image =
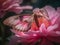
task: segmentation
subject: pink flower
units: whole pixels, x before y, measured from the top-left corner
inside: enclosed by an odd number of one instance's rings
[[[40,31],[45,37],[46,37],[45,42],[43,39],[42,45],[43,43],[47,44],[48,43],[52,45],[49,41],[47,43],[47,40],[46,39],[47,39],[54,42],[60,43],[60,15],[57,10],[56,11],[53,7],[49,6],[47,6],[43,7],[47,10],[49,18],[50,18],[51,24],[51,25],[46,28],[45,25],[46,24],[41,24]]]
[[[16,31],[14,29],[11,31],[15,33],[15,37],[16,36],[21,39],[17,41],[24,43],[25,41],[25,43],[29,43],[32,42],[31,45],[33,45],[39,40],[43,40],[39,42],[39,45],[53,45],[52,41],[53,42],[60,43],[60,16],[58,12],[59,11],[56,11],[53,7],[49,6],[46,6],[42,8],[45,9],[47,12],[48,14],[50,24],[51,23],[47,28],[46,26],[43,22],[39,28],[39,30],[35,31],[33,30],[35,29],[31,30],[31,29],[26,32],[22,32]],[[27,26],[26,24],[25,26]],[[24,19],[25,19],[25,18],[24,17]],[[13,39],[14,39],[14,38],[13,37]],[[41,42],[41,43],[40,44],[40,42]],[[24,44],[23,43],[23,45],[24,45]]]
[[[24,8],[25,9],[32,9],[32,6],[20,6],[20,4],[24,1],[22,0],[4,0],[0,1],[1,2],[0,5],[0,17],[3,17],[7,12],[5,11],[10,11],[14,12],[18,14],[22,12]]]

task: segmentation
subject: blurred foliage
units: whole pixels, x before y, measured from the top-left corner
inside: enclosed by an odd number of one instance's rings
[[[12,37],[12,32],[10,31],[10,27],[7,26],[3,24],[3,21],[8,17],[15,15],[15,13],[11,12],[7,12],[7,14],[2,18],[0,18],[0,45],[5,45],[6,44],[7,45],[7,43],[10,39],[11,35]]]

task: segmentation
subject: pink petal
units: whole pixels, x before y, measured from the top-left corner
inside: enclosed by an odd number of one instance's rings
[[[48,30],[46,28],[44,23],[42,24],[41,25],[39,29],[41,34],[42,32],[43,36],[47,36],[48,32],[47,33]]]
[[[49,18],[51,19],[56,15],[56,11],[53,7],[49,6],[45,6],[44,9],[46,9],[48,13]]]
[[[56,25],[49,26],[47,29],[48,32],[53,31],[58,28],[58,24],[54,24]]]
[[[19,7],[18,9],[18,6],[15,6],[11,8],[10,7],[9,11],[12,11],[18,14],[22,12],[23,10]],[[19,10],[19,8],[20,8],[20,9]]]

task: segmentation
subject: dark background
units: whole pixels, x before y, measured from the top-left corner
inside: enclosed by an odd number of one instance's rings
[[[56,8],[56,7],[59,7],[60,6],[60,0],[37,0],[36,2],[33,2],[33,0],[24,0],[23,3],[22,3],[24,6],[25,4],[29,4],[32,5],[35,9],[37,7],[41,8],[41,7],[44,7],[45,5],[50,5]],[[35,1],[35,0],[34,1]]]

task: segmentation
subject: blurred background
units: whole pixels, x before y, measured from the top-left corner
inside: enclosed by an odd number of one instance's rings
[[[5,19],[8,17],[9,17],[9,14],[11,16],[16,14],[12,12],[8,12],[3,18],[0,18],[0,45],[7,45],[10,39],[10,37],[14,34],[10,31],[10,27],[7,26],[2,23],[4,20]],[[51,5],[52,6],[56,9],[58,7],[60,7],[60,0],[23,0],[23,4],[22,2],[21,6],[26,5],[30,5],[34,7],[34,8],[38,8],[36,7],[41,8],[47,5]]]

